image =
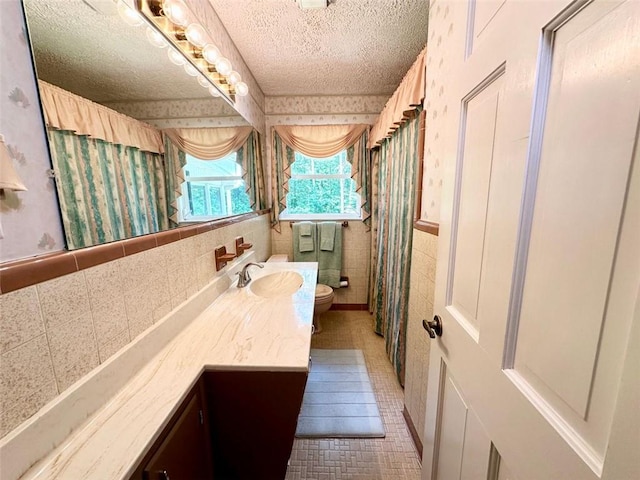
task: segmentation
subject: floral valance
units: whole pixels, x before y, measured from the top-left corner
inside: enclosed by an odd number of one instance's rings
[[[164,149],[162,137],[160,131],[149,125],[48,83],[40,80],[39,85],[46,125],[54,129],[71,131],[77,135],[84,135],[112,143],[127,146],[154,153],[163,153]]]
[[[370,134],[368,148],[374,148],[381,144],[384,139],[389,137],[407,120],[414,117],[411,114],[417,107],[422,105],[425,93],[426,81],[426,46],[418,56],[418,57],[406,74],[401,83],[387,103],[372,128]]]

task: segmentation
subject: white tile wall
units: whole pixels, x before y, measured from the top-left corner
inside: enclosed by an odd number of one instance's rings
[[[433,312],[437,248],[438,237],[422,231],[414,229],[413,238],[409,302],[409,317],[407,329],[406,367],[405,384],[405,405],[422,441],[423,437],[425,416],[430,340],[422,325],[422,319],[431,319]]]

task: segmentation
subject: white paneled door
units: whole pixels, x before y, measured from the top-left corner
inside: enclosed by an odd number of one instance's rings
[[[445,92],[449,113],[427,128],[438,128],[445,146],[443,154],[447,169],[444,176],[436,287],[435,312],[441,319],[443,334],[432,340],[422,480],[494,479],[527,480],[640,480],[640,22],[640,0],[548,1],[436,1],[434,5],[447,11],[448,36],[436,40],[444,43],[448,72]]]

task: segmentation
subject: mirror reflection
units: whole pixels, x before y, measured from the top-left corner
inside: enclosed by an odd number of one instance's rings
[[[24,4],[40,87],[41,96],[68,247],[74,249],[159,231],[189,222],[204,221],[264,208],[264,183],[259,135],[224,99],[212,97],[208,89],[170,60],[167,49],[151,45],[144,26],[134,27],[126,23],[118,12],[118,4],[110,0],[25,0]]]

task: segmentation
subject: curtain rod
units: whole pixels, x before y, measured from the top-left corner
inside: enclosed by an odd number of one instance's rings
[[[342,227],[348,227],[349,225],[348,221],[345,221],[341,222]],[[297,222],[294,221],[290,221],[289,223],[291,229],[292,228],[293,224]],[[314,223],[318,223],[316,222],[311,222]]]

